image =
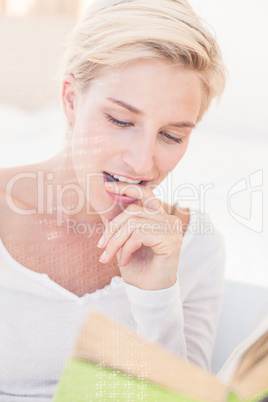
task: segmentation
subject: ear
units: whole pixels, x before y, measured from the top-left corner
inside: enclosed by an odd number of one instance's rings
[[[62,87],[62,94],[61,94],[64,113],[68,121],[71,125],[73,125],[75,121],[75,101],[78,94],[77,92],[77,88],[76,81],[73,75],[69,74],[71,75],[66,75],[63,80]]]

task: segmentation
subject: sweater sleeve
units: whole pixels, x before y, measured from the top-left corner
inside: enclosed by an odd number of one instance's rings
[[[136,329],[138,334],[147,338],[151,341],[160,343],[175,353],[179,353],[183,357],[187,357],[184,333],[184,323],[182,303],[180,296],[179,280],[177,279],[176,283],[171,288],[152,291],[146,291],[125,283],[125,288],[131,307],[131,311],[136,323],[137,327]]]
[[[220,310],[223,293],[224,273],[224,248],[222,243],[220,247],[204,259],[200,265],[201,274],[184,301],[183,305],[184,315],[184,333],[186,341],[187,352],[187,356],[190,361],[210,371],[210,366],[219,317]]]
[[[179,265],[177,281],[173,286],[167,289],[152,291],[146,291],[128,284],[124,284],[131,308],[131,312],[136,323],[137,333],[148,338],[151,342],[157,342],[161,344],[172,352],[209,370],[217,325],[223,290],[224,256],[224,249],[221,237],[217,236],[215,243],[215,237],[210,245],[208,237],[198,245],[195,253],[194,246],[199,242],[197,238],[189,244],[182,260],[183,269]],[[192,257],[188,259],[187,254]]]

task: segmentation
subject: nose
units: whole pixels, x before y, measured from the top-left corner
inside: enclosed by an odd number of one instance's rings
[[[155,138],[151,135],[147,135],[143,135],[133,138],[128,142],[122,157],[124,163],[128,165],[134,174],[134,171],[137,176],[151,176],[154,168],[156,153],[156,142]]]

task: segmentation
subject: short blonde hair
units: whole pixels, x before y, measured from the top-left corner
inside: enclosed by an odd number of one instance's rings
[[[125,63],[139,59],[163,59],[186,67],[198,72],[204,87],[204,97],[198,120],[200,120],[210,104],[212,99],[221,95],[225,86],[226,73],[220,50],[213,36],[194,12],[186,0],[95,0],[87,9],[82,18],[72,32],[70,36],[64,62],[64,74],[72,74],[77,81],[79,88],[83,91],[89,87],[90,82],[102,74],[106,68],[117,67]]]

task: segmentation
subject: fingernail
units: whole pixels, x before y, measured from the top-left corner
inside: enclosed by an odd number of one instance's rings
[[[107,252],[106,254],[106,249],[102,254],[99,260],[99,262],[104,262],[106,258]]]
[[[105,186],[109,188],[114,188],[115,186],[114,182],[105,182]]]
[[[102,248],[105,242],[105,239],[104,234],[100,239],[97,245],[98,248]]]

